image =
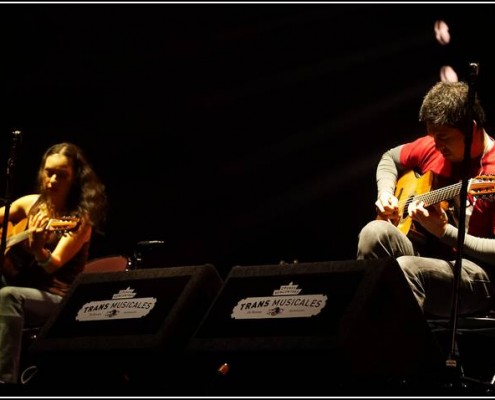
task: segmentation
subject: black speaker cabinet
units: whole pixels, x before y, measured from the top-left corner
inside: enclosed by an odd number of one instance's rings
[[[158,360],[161,372],[171,368],[181,353],[222,286],[223,282],[214,266],[208,265],[149,269],[120,272],[81,274],[74,283],[70,291],[61,304],[59,309],[45,325],[37,338],[28,350],[33,359],[47,371],[44,378],[54,375],[54,369],[72,377],[87,375],[80,368],[93,371],[92,378],[96,379],[99,371],[102,380],[110,381],[110,376],[125,376],[127,380],[139,375],[150,376]]]
[[[211,392],[230,395],[257,394],[284,395],[298,394],[325,395],[340,394],[337,387],[343,382],[353,382],[353,390],[366,387],[365,382],[423,376],[440,370],[443,364],[441,352],[397,262],[393,259],[375,260],[351,260],[280,265],[235,266],[227,277],[222,289],[187,347],[188,354],[196,358],[206,373],[212,373],[225,363],[229,373],[221,374],[226,392]]]

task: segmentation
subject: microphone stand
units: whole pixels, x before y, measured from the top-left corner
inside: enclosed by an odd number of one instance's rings
[[[470,67],[468,87],[467,110],[467,122],[465,134],[465,138],[464,155],[462,167],[462,180],[460,192],[460,203],[456,259],[453,270],[454,274],[452,293],[452,300],[450,320],[451,337],[449,354],[445,365],[456,373],[455,378],[457,383],[461,383],[459,378],[463,378],[462,366],[458,360],[457,347],[456,343],[459,302],[460,279],[462,268],[462,253],[466,230],[465,222],[466,218],[467,191],[470,172],[470,168],[471,150],[474,126],[473,121],[474,115],[473,110],[476,94],[476,82],[479,71],[479,65],[476,63],[470,63]]]
[[[15,168],[18,148],[21,138],[21,132],[17,130],[12,132],[12,140],[10,150],[10,156],[7,163],[6,176],[4,203],[5,210],[4,213],[4,217],[2,225],[2,230],[0,242],[0,272],[2,272],[5,258],[6,245],[7,237],[7,233],[11,202],[11,186],[13,179],[13,173]]]

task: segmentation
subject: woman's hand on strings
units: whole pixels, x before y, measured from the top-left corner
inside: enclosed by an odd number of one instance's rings
[[[42,211],[38,211],[36,214],[30,217],[28,222],[29,236],[28,235],[29,246],[33,252],[43,248],[48,238],[49,233],[46,229],[49,219],[48,215]]]

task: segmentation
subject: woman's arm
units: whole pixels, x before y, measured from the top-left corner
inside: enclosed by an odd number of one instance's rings
[[[31,194],[19,198],[14,201],[10,204],[9,213],[9,221],[16,223],[26,218],[30,209],[39,197],[39,194]],[[5,206],[0,208],[0,224],[3,224],[4,219],[6,210]]]
[[[40,211],[30,219],[30,228],[35,230],[30,233],[29,243],[30,249],[38,264],[49,273],[53,273],[74,257],[84,244],[91,238],[92,228],[86,219],[81,219],[76,230],[67,232],[60,238],[54,250],[51,251],[45,247],[49,236],[50,232],[46,230],[46,225],[49,219],[44,212]]]

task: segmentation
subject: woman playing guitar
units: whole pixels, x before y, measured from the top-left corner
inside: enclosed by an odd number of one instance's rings
[[[105,188],[93,170],[79,147],[70,143],[60,143],[49,148],[43,155],[37,177],[38,193],[26,195],[13,201],[8,212],[10,229],[7,242],[14,243],[6,247],[2,269],[2,284],[0,290],[0,380],[5,383],[18,383],[22,331],[23,327],[40,326],[44,323],[67,293],[76,276],[81,272],[87,260],[92,233],[99,228],[105,217],[106,205]],[[5,206],[0,211],[0,223],[5,216]]]

